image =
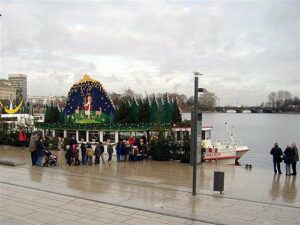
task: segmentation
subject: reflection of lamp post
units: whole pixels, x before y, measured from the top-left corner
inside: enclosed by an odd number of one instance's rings
[[[192,117],[192,144],[193,152],[192,156],[193,174],[193,186],[192,195],[196,195],[196,188],[197,168],[197,147],[200,148],[200,159],[199,163],[201,163],[202,153],[201,146],[202,126],[202,114],[200,111],[198,114],[198,92],[206,92],[206,89],[202,88],[198,88],[198,75],[204,75],[198,72],[194,71],[195,78],[194,101],[194,111]],[[199,125],[199,129],[198,131],[198,127]]]

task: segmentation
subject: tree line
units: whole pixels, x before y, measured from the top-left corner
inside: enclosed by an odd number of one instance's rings
[[[112,116],[113,120],[105,121],[108,123],[119,123],[123,124],[130,123],[146,123],[163,124],[161,123],[170,124],[175,124],[182,121],[181,112],[178,102],[176,98],[170,98],[166,92],[162,97],[157,98],[154,94],[150,96],[147,95],[144,99],[140,96],[130,95],[124,95],[117,99],[118,101],[115,107],[115,111]],[[64,109],[59,107],[55,102],[51,102],[50,104],[45,106],[45,123],[59,123],[63,124],[67,123],[71,123],[70,116],[66,116]]]
[[[299,97],[295,96],[292,96],[290,92],[285,90],[280,90],[277,92],[271,92],[268,96],[268,101],[264,103],[261,104],[261,107],[264,108],[270,108],[276,111],[281,112],[295,111],[299,112],[300,110],[300,101]]]

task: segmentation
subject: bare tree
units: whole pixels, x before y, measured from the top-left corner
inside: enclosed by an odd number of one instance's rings
[[[275,108],[275,104],[277,99],[277,94],[275,92],[271,92],[269,95],[269,100],[271,104],[273,109]]]

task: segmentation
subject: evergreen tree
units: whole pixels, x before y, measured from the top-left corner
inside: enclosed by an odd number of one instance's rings
[[[163,98],[162,115],[162,122],[167,123],[171,123],[172,121],[172,111],[171,104],[169,100],[168,94],[166,93]]]
[[[57,106],[54,106],[53,102],[52,101],[50,106],[46,106],[45,117],[45,122],[48,123],[55,123],[59,121],[59,110]]]
[[[139,103],[138,107],[139,105],[138,118],[138,122],[148,123],[150,119],[150,102],[148,96],[146,96],[145,100],[139,99]]]
[[[118,111],[118,119],[117,121],[121,123],[129,123],[130,121],[130,115],[129,102],[128,104],[127,100],[122,100],[121,104]]]
[[[150,122],[153,123],[159,123],[160,121],[160,119],[159,106],[155,96],[154,94],[152,98],[151,97],[150,113]]]
[[[64,122],[65,124],[65,115],[64,110],[59,110],[59,117],[58,122],[63,124]]]
[[[130,108],[130,121],[133,123],[137,123],[138,121],[138,116],[139,108],[135,99],[134,97],[132,100],[132,102]]]
[[[172,123],[175,124],[179,122],[182,122],[182,118],[181,111],[178,104],[177,98],[175,98],[175,99],[172,103]]]

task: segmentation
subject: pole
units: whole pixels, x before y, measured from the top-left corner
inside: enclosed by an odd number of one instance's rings
[[[194,99],[194,113],[192,122],[193,122],[193,161],[193,182],[192,195],[196,196],[196,186],[197,168],[197,127],[198,101],[198,78],[199,77],[195,76]]]

